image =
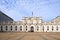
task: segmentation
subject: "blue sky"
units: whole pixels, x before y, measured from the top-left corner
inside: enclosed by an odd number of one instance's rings
[[[16,21],[20,21],[21,20],[23,16],[28,16],[29,18],[32,14],[33,11],[34,15],[35,16],[40,17],[41,16],[43,20],[47,21],[51,20],[56,17],[59,16],[60,16],[60,0],[0,0],[0,10],[6,14],[7,15],[14,19]]]

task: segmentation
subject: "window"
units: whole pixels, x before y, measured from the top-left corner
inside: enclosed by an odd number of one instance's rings
[[[6,32],[8,29],[6,25],[6,27]]]
[[[20,26],[20,31],[22,31],[22,26]]]
[[[38,32],[39,28],[37,25],[37,30]]]
[[[27,27],[26,25],[26,29],[27,31]]]
[[[3,31],[3,26],[1,26],[1,31]]]
[[[43,32],[44,30],[44,25],[42,28]]]
[[[54,28],[52,25],[52,30],[53,32]]]
[[[15,26],[15,30],[17,31],[17,26]]]
[[[10,30],[12,31],[12,25]]]
[[[47,30],[49,30],[49,26],[47,26]]]
[[[56,28],[57,32],[58,30],[58,25]]]

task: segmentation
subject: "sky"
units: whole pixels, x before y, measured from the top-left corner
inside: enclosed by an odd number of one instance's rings
[[[36,17],[43,17],[41,18],[45,21],[49,21],[53,19],[58,16],[60,16],[60,0],[0,0],[0,11],[1,11],[16,21],[20,21],[22,18],[23,17],[31,17],[32,16],[32,12],[33,12],[33,16]]]

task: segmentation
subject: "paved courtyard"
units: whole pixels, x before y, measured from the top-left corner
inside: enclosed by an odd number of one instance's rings
[[[0,40],[60,40],[60,33],[46,33],[42,32],[40,33],[30,32],[26,33],[16,32],[2,32],[4,33],[0,33]]]

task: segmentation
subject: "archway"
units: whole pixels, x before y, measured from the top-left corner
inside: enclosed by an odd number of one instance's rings
[[[34,28],[35,27],[31,26],[30,32],[34,32]]]

